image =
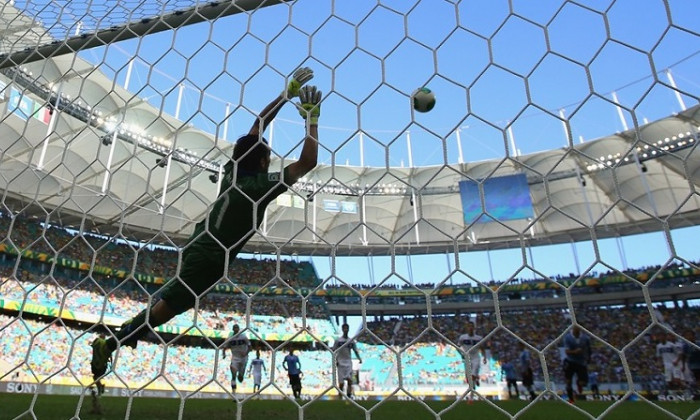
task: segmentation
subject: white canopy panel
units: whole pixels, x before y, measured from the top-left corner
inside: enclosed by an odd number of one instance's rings
[[[316,167],[290,194],[268,208],[266,220],[246,248],[247,252],[350,255],[355,254],[427,253],[476,249],[491,249],[566,242],[662,230],[698,224],[700,199],[695,191],[700,181],[700,155],[695,144],[700,123],[699,105],[681,113],[626,131],[568,148],[497,160],[431,167],[403,168],[379,168],[336,165]],[[21,72],[4,70],[0,79],[9,86],[4,90],[0,131],[0,185],[6,207],[58,225],[95,231],[105,235],[163,243],[182,244],[215,199],[217,185],[210,180],[215,171],[173,159],[169,167],[157,165],[165,154],[113,136],[81,117],[62,110],[54,111],[55,129],[48,132],[46,123],[31,117],[25,120],[10,112],[9,93],[13,86],[36,103],[48,103],[41,90],[32,88]],[[66,95],[64,100],[83,110],[100,110],[104,118],[113,117],[124,126],[142,127],[160,144],[176,143],[178,148],[209,151],[201,157],[211,162],[225,162],[233,146],[165,114],[117,85],[94,67],[74,55],[65,55],[28,65],[26,71],[41,75],[33,83]],[[465,225],[458,183],[463,180],[518,174],[526,174],[534,211],[533,219]],[[329,211],[324,199],[347,205],[348,211]],[[278,159],[270,167],[282,167]]]

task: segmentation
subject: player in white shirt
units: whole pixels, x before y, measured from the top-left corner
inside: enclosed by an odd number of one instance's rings
[[[353,370],[351,349],[354,352],[360,364],[362,361],[353,338],[348,337],[349,329],[348,323],[341,326],[343,335],[336,339],[332,349],[336,360],[337,372],[337,376],[341,393],[344,392],[344,385],[347,380],[348,385],[347,392],[347,397],[352,397],[352,376]]]
[[[677,340],[673,334],[669,333],[665,333],[662,341],[657,344],[656,349],[656,355],[661,358],[662,363],[664,367],[664,373],[666,384],[668,389],[674,389],[679,386],[684,377],[683,372],[683,365],[682,361],[683,347],[681,342]]]
[[[265,371],[266,373],[266,368],[264,362],[260,357],[260,350],[256,350],[256,358],[252,360],[249,369],[249,376],[252,371],[254,383],[253,392],[258,392],[260,389],[262,376],[262,372]]]
[[[243,381],[248,358],[248,354],[250,350],[250,341],[240,330],[239,326],[235,324],[231,333],[223,346],[223,358],[226,359],[226,350],[230,350],[232,357],[231,355],[230,369],[232,376],[231,384],[233,393],[236,394],[236,377],[239,383]]]
[[[486,364],[487,363],[485,351],[479,344],[483,337],[475,333],[475,327],[473,322],[467,322],[467,332],[459,336],[458,341],[465,365],[465,379],[467,383],[471,377],[474,388],[479,385],[479,376],[481,364]]]

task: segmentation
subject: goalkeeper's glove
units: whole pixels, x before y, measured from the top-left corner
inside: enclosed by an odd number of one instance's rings
[[[322,91],[317,90],[316,86],[305,86],[299,90],[299,95],[300,102],[298,103],[300,115],[312,125],[317,125],[320,114],[320,103],[322,96]]]
[[[298,69],[293,73],[292,78],[288,85],[287,90],[287,98],[294,98],[299,94],[300,88],[313,78],[314,74],[312,69],[308,67],[303,67]]]

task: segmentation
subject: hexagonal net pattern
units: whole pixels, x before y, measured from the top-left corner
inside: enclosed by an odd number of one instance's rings
[[[295,0],[63,2],[13,0],[0,5],[0,192],[0,392],[31,394],[8,411],[12,417],[53,418],[59,408],[48,395],[80,395],[63,417],[77,418],[90,411],[126,418],[150,417],[141,396],[173,398],[171,417],[201,417],[196,399],[224,400],[220,415],[239,418],[255,409],[252,399],[289,400],[300,420],[328,407],[349,416],[380,419],[407,410],[416,418],[517,417],[549,410],[557,415],[624,416],[644,405],[655,415],[695,416],[700,353],[695,333],[700,313],[688,303],[699,297],[697,255],[684,249],[683,230],[700,224],[699,96],[700,5],[687,1],[637,0],[462,1],[456,0]],[[271,400],[267,414],[280,408]]]

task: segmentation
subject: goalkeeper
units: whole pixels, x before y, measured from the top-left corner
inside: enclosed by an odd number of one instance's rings
[[[159,300],[124,324],[115,335],[107,339],[99,338],[93,341],[91,366],[96,380],[104,376],[112,352],[120,345],[135,347],[138,341],[154,328],[165,323],[177,315],[188,310],[221,279],[226,276],[226,263],[236,256],[261,223],[266,206],[317,165],[318,149],[318,123],[322,93],[314,86],[304,86],[313,76],[313,72],[308,66],[295,71],[287,88],[264,108],[247,134],[238,139],[234,147],[232,159],[226,164],[219,195],[206,218],[197,224],[182,253],[182,264],[178,275],[164,286]],[[262,134],[285,103],[297,96],[299,113],[306,121],[305,137],[299,160],[286,166],[282,173],[268,173],[270,163],[271,150]]]

